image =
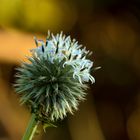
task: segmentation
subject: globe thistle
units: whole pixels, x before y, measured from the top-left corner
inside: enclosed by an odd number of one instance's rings
[[[46,121],[44,120],[53,122],[57,120],[62,119],[66,116],[68,112],[73,113],[74,110],[77,110],[79,102],[85,99],[86,92],[85,91],[88,87],[86,83],[90,81],[93,83],[95,82],[94,78],[91,76],[90,72],[93,65],[93,62],[86,58],[92,53],[89,51],[87,51],[85,47],[83,48],[81,44],[80,46],[75,39],[71,39],[70,36],[67,37],[62,33],[55,35],[49,33],[47,38],[45,42],[44,41],[35,39],[35,44],[36,42],[37,47],[31,50],[32,56],[28,58],[29,62],[23,62],[20,68],[17,69],[18,71],[16,75],[17,78],[15,86],[17,93],[21,96],[20,100],[22,104],[26,104],[31,110],[31,112],[36,114],[37,119],[43,122]]]

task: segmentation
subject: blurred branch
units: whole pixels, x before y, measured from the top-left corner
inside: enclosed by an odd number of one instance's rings
[[[83,104],[82,105],[79,110],[79,111],[73,118],[69,119],[69,126],[72,138],[72,140],[94,140],[92,139],[99,140],[104,140],[104,137],[101,129],[100,126],[95,109],[94,105],[92,103],[92,98],[88,96],[88,101],[87,101]]]
[[[33,35],[23,33],[13,30],[8,30],[4,31],[0,31],[0,44],[1,42],[2,46],[0,46],[0,60],[2,61],[11,62],[15,64],[19,63],[19,61],[23,60],[24,57],[28,55],[29,55],[30,49],[34,47],[35,47],[34,41],[33,39]]]

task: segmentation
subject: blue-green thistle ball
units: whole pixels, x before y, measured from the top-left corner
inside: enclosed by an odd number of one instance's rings
[[[86,92],[85,91],[87,87],[86,82],[90,81],[94,83],[94,78],[90,75],[90,71],[92,67],[93,62],[85,58],[91,53],[77,43],[75,39],[71,40],[70,36],[66,37],[61,33],[54,36],[53,34],[49,34],[47,38],[45,43],[41,40],[35,40],[37,47],[32,50],[32,57],[28,58],[29,62],[22,63],[21,67],[17,69],[18,71],[16,75],[17,79],[16,81],[15,88],[17,92],[21,97],[20,101],[23,105],[25,103],[31,110],[31,112],[36,114],[37,119],[43,122],[46,121],[54,121],[62,119],[66,116],[68,112],[73,113],[74,110],[77,110],[79,102],[85,99]]]

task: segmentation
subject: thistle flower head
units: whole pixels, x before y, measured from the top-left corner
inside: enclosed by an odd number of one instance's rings
[[[75,39],[71,39],[70,36],[67,37],[62,33],[55,35],[49,33],[47,38],[45,42],[41,40],[37,40],[35,37],[35,42],[37,47],[31,50],[32,56],[28,58],[29,62],[22,63],[21,67],[18,70],[16,83],[15,85],[17,93],[19,93],[21,97],[21,103],[24,103],[28,105],[33,113],[35,113],[38,119],[42,122],[46,120],[55,121],[59,119],[63,119],[67,114],[68,112],[73,113],[73,111],[77,109],[79,101],[84,100],[86,93],[85,91],[87,87],[86,82],[90,81],[94,84],[95,79],[91,76],[90,72],[93,65],[93,62],[86,58],[92,53],[89,51],[87,51],[85,47],[83,48],[81,44],[80,46]]]

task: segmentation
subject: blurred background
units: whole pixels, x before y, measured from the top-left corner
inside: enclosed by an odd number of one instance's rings
[[[94,62],[94,66],[101,66],[101,69],[93,73],[93,74],[96,79],[96,83],[92,85],[88,93],[86,101],[80,104],[79,109],[74,116],[70,115],[63,121],[59,123],[57,128],[48,128],[46,134],[41,132],[41,135],[36,137],[36,140],[140,140],[140,1],[138,0],[58,0],[0,0],[0,140],[20,140],[24,132],[30,117],[30,115],[26,107],[19,105],[19,99],[15,93],[12,85],[14,81],[15,68],[20,65],[21,61],[30,54],[29,50],[34,47],[36,47],[33,38],[35,35],[39,38],[45,38],[49,29],[54,33],[62,31],[66,34],[71,36],[79,41],[79,43],[84,44],[89,49],[93,51],[93,54],[91,58]]]

